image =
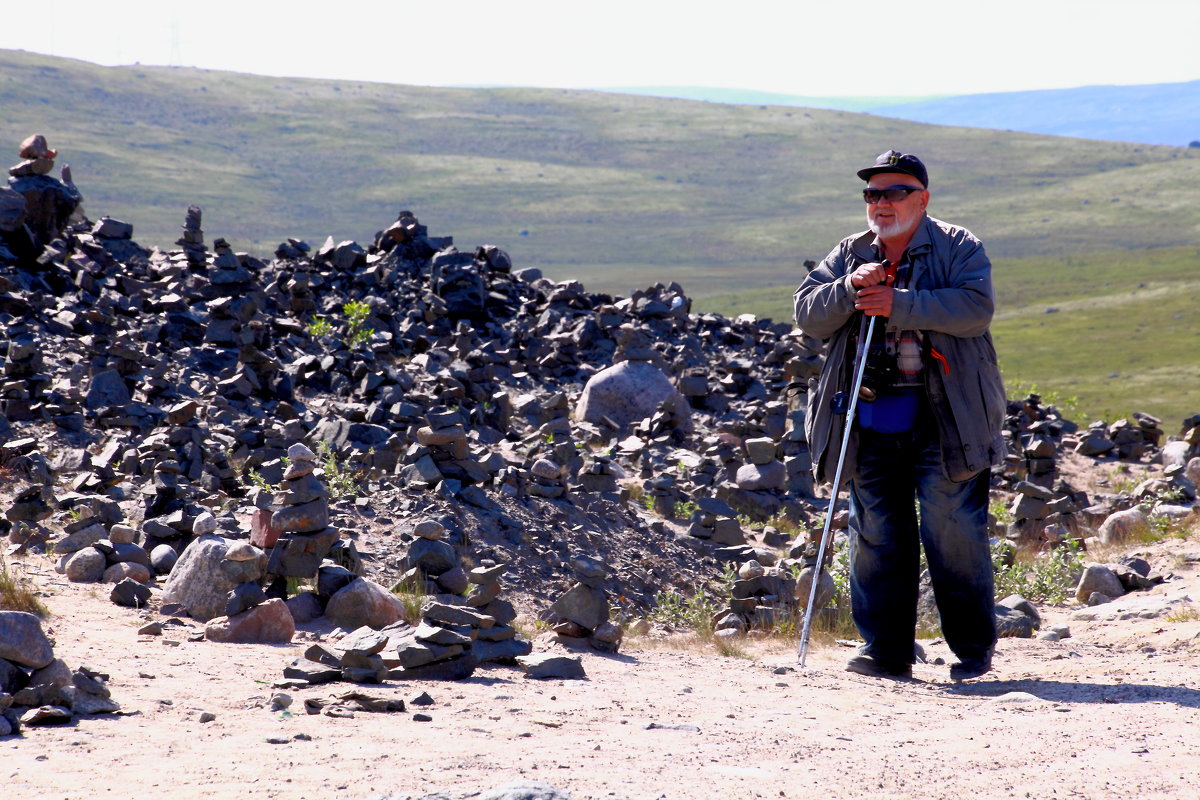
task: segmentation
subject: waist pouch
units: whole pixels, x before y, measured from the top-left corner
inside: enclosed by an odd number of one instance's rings
[[[883,433],[899,433],[911,431],[916,427],[921,407],[921,387],[882,391],[873,402],[859,402],[857,412],[860,426],[865,429]]]

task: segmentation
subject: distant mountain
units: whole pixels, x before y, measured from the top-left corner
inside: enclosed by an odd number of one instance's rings
[[[1200,81],[1179,83],[1129,86],[1091,86],[1072,89],[965,95],[898,104],[882,104],[854,109],[893,118],[926,123],[1037,133],[1079,138],[1177,146],[1185,146],[1200,139]]]
[[[914,122],[1035,133],[1098,140],[1181,146],[1200,140],[1200,81],[1180,83],[1127,86],[1091,86],[1071,89],[924,97],[805,96],[716,87],[672,86],[617,87],[598,90],[644,96],[686,99],[737,105],[791,106],[867,113]]]
[[[752,90],[715,87],[683,86],[641,86],[637,87],[612,87],[595,90],[643,96],[682,99],[741,105],[761,105],[790,106],[858,112],[881,113],[877,110],[893,105],[910,105],[938,99],[945,96],[918,97],[910,96],[891,97],[851,96],[838,97],[793,95]]]

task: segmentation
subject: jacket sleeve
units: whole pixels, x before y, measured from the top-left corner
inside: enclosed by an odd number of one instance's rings
[[[850,283],[844,247],[839,245],[824,260],[821,264],[809,273],[794,294],[794,316],[796,323],[806,334],[826,340],[843,326],[855,312],[855,292]]]
[[[966,231],[960,230],[943,243],[946,248],[945,288],[896,290],[889,326],[905,330],[931,330],[959,337],[972,337],[981,335],[987,331],[994,312],[994,298],[990,274],[991,266],[982,244]],[[939,258],[936,247],[926,258]]]

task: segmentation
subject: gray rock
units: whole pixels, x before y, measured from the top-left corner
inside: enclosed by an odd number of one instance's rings
[[[272,527],[284,531],[291,531],[303,533],[315,533],[325,530],[329,524],[329,510],[328,501],[322,498],[311,502],[287,507],[275,512],[272,516],[271,523]]]
[[[626,428],[654,413],[664,401],[678,418],[684,420],[683,430],[691,431],[691,408],[687,401],[658,367],[648,361],[622,361],[595,374],[587,382],[573,413],[577,420],[601,424],[606,418],[622,428]]]
[[[127,578],[143,584],[151,583],[152,575],[149,568],[137,563],[129,562],[119,562],[106,569],[102,577],[102,583],[118,583]]]
[[[438,576],[458,566],[458,558],[454,547],[447,542],[424,538],[417,538],[410,546],[403,568],[406,570],[417,566],[428,575]]]
[[[20,725],[34,727],[67,724],[74,718],[70,710],[64,707],[55,705],[47,705],[27,710],[20,718]]]
[[[442,538],[445,533],[445,527],[438,520],[429,519],[418,521],[413,529],[413,533],[416,537],[431,540],[437,540]]]
[[[98,542],[107,538],[108,532],[103,524],[95,523],[68,535],[55,543],[54,549],[55,553],[72,553],[94,545]]]
[[[1123,544],[1135,539],[1149,531],[1149,518],[1138,506],[1130,509],[1116,512],[1111,515],[1101,524],[1097,534],[1102,544],[1107,545]]]
[[[287,607],[291,613],[296,624],[305,624],[319,618],[324,612],[320,598],[312,592],[302,592],[286,600]]]
[[[116,369],[109,369],[92,376],[85,398],[85,404],[87,409],[95,411],[107,406],[125,406],[132,402],[132,397],[124,379]]]
[[[776,443],[770,438],[761,437],[747,439],[744,443],[751,463],[757,465],[766,465],[776,460]]]
[[[215,517],[211,512],[205,511],[196,516],[193,522],[192,529],[192,533],[197,536],[202,536],[216,532],[219,526]]]
[[[552,604],[550,612],[592,631],[608,620],[610,610],[606,595],[603,590],[592,588],[578,582]]]
[[[823,569],[819,578],[816,595],[813,606],[817,610],[827,607],[832,600],[836,589],[833,578]],[[803,569],[797,579],[794,591],[795,598],[801,608],[807,608],[812,590],[812,579],[815,567],[808,567]]]
[[[169,574],[174,567],[178,560],[178,555],[175,549],[171,545],[165,544],[159,544],[150,553],[151,565],[156,575],[164,575]]]
[[[997,605],[1003,606],[1009,609],[1019,612],[1032,619],[1036,626],[1040,626],[1041,622],[1040,614],[1035,605],[1019,595],[1011,595],[997,602]]]
[[[422,622],[416,630],[414,636],[416,640],[423,643],[444,646],[460,645],[465,647],[471,645],[473,637],[448,628]]]
[[[11,611],[0,611],[0,658],[25,667],[40,669],[50,664],[53,659],[53,651],[51,643],[42,630],[39,618],[27,612]]]
[[[457,565],[439,575],[435,579],[438,585],[444,593],[453,594],[461,594],[467,590],[470,586],[468,576],[466,572],[460,565]]]
[[[549,785],[535,782],[520,781],[503,785],[489,790],[480,795],[480,800],[571,800],[571,796],[567,793]]]
[[[162,603],[178,603],[187,609],[190,616],[198,621],[205,622],[224,613],[227,596],[238,584],[225,575],[221,567],[230,542],[220,537],[209,535],[194,540],[180,556],[163,589]]]
[[[772,461],[765,464],[745,464],[737,470],[735,481],[739,488],[748,491],[764,491],[782,489],[787,483],[787,470],[783,463],[778,461]]]
[[[113,524],[109,530],[109,539],[114,545],[123,544],[134,544],[136,540],[136,531],[132,526],[121,524]]]
[[[453,606],[435,602],[427,604],[422,610],[422,618],[436,622],[440,622],[451,625],[466,625],[479,628],[492,628],[496,623],[496,619],[468,608]]]
[[[114,586],[110,594],[111,601],[119,606],[134,608],[144,608],[150,601],[152,594],[150,587],[131,578],[124,578]]]
[[[64,566],[64,572],[69,581],[76,582],[92,583],[100,581],[104,574],[107,566],[107,557],[93,546],[78,550],[69,556]]]
[[[530,678],[543,679],[551,678],[570,679],[583,679],[587,677],[580,657],[573,655],[539,654],[533,654],[515,658],[516,662],[526,673]]]
[[[1085,568],[1079,582],[1076,593],[1076,598],[1081,602],[1087,602],[1093,593],[1101,593],[1110,598],[1121,597],[1125,592],[1120,580],[1114,572],[1106,566],[1101,564],[1089,564]]]
[[[330,598],[325,609],[325,615],[332,623],[351,630],[366,626],[376,629],[381,629],[402,619],[404,614],[404,607],[401,601],[384,587],[365,578],[356,578]]]
[[[310,578],[316,575],[324,559],[340,536],[340,529],[329,527],[317,533],[306,534],[296,533],[280,536],[273,548],[268,561],[267,572],[276,575],[295,577]]]
[[[388,672],[388,678],[400,680],[460,680],[470,677],[474,671],[477,663],[472,653],[468,652],[458,657],[434,662],[410,668],[394,669]]]
[[[996,605],[994,611],[998,637],[1021,638],[1031,638],[1036,628],[1034,620],[1021,612],[1002,605]]]

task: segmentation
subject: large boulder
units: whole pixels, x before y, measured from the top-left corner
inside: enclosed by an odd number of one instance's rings
[[[403,603],[383,586],[364,578],[356,578],[334,594],[326,605],[325,614],[328,620],[344,628],[352,630],[367,626],[378,630],[402,619],[404,612]]]
[[[22,666],[37,669],[44,668],[52,662],[54,657],[51,643],[42,630],[39,618],[31,613],[15,611],[0,611],[0,658]]]
[[[195,539],[184,551],[172,571],[163,590],[162,603],[179,603],[187,609],[190,616],[198,621],[205,622],[224,613],[228,593],[235,588],[236,583],[227,576],[221,565],[225,558],[230,542],[220,536],[208,535]]]
[[[231,617],[217,617],[210,620],[205,629],[206,638],[211,641],[225,643],[283,643],[290,642],[295,633],[295,621],[287,604],[279,598],[273,598],[249,610]]]
[[[1119,545],[1135,540],[1149,532],[1149,519],[1145,512],[1138,507],[1116,512],[1111,515],[1101,524],[1097,535],[1103,545]]]
[[[683,421],[681,427],[689,432],[692,427],[690,405],[660,369],[649,361],[622,361],[597,373],[589,379],[582,392],[575,409],[576,420],[598,423],[606,418],[624,428],[654,414],[661,404],[666,402],[676,418]]]

